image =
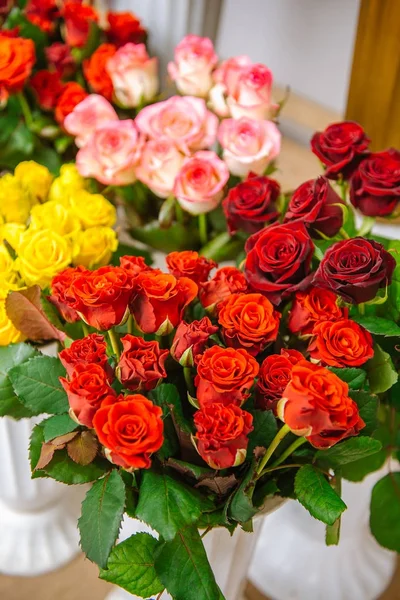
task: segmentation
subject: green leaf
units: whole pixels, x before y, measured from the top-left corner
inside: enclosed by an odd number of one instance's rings
[[[155,595],[163,591],[164,587],[159,580],[154,565],[154,556],[158,543],[157,539],[146,533],[139,533],[132,536],[112,549],[108,562],[107,569],[100,570],[100,578],[108,582],[119,586],[127,591],[131,594],[144,598]]]
[[[110,470],[111,465],[107,460],[97,459],[88,465],[84,466],[76,463],[70,458],[65,450],[58,450],[51,461],[41,472],[57,481],[70,485],[89,483],[97,480]],[[39,476],[43,476],[41,473]],[[36,449],[35,454],[36,457]]]
[[[387,475],[377,482],[372,491],[370,511],[370,529],[379,544],[390,550],[400,552],[400,472],[394,472]]]
[[[228,514],[232,519],[241,523],[244,523],[253,517],[259,510],[253,505],[253,500],[252,498],[255,486],[253,479],[257,465],[257,461],[253,460],[252,464],[239,487],[232,497],[228,510]]]
[[[382,335],[388,337],[396,337],[400,336],[400,327],[392,321],[387,319],[374,316],[357,315],[353,315],[352,319],[361,325],[371,333],[377,335]]]
[[[305,465],[299,469],[296,475],[295,482],[295,492],[298,500],[309,512],[312,516],[328,525],[333,525],[347,507],[343,501],[332,488],[323,474],[315,469],[310,465]]]
[[[223,598],[215,580],[213,572],[208,561],[204,546],[198,531],[195,527],[188,527],[179,531],[174,538],[161,544],[156,552],[155,567],[158,578],[175,600],[219,600]]]
[[[368,392],[360,391],[350,391],[350,396],[357,404],[359,409],[359,413],[366,425],[360,432],[361,435],[369,435],[373,433],[377,427],[378,422],[377,417],[379,404],[379,400],[377,396]]]
[[[117,469],[113,469],[103,478],[95,482],[87,493],[82,505],[82,513],[78,522],[81,547],[89,559],[104,569],[107,565],[108,558],[119,533],[125,505],[125,485]]]
[[[25,406],[32,410],[33,414],[38,415],[42,413],[55,414],[68,413],[69,407],[67,396],[63,389],[58,377],[65,375],[65,370],[58,358],[40,355],[42,356],[37,356],[22,364],[11,369],[8,374],[13,386],[14,390]]]
[[[392,387],[398,381],[398,375],[395,369],[390,355],[386,352],[376,343],[374,346],[374,356],[366,364],[366,368],[368,375],[371,392],[376,393],[383,393]]]
[[[325,450],[320,450],[316,452],[315,457],[317,461],[334,469],[343,465],[348,464],[376,453],[380,451],[383,445],[378,440],[365,436],[360,436],[347,439]]]
[[[267,448],[277,433],[277,424],[276,419],[271,410],[269,411],[253,410],[252,412],[253,418],[253,430],[249,436],[249,442],[247,450],[247,457],[251,458],[255,448],[258,447],[262,447]]]
[[[153,248],[167,253],[178,250],[182,250],[198,246],[198,233],[196,220],[191,224],[174,223],[167,229],[161,229],[159,225],[158,221],[153,221],[141,227],[134,226],[129,230],[133,238],[146,244]]]
[[[10,169],[14,169],[19,163],[32,157],[34,150],[34,144],[35,140],[34,136],[22,121],[19,122],[5,145],[0,147],[0,166]]]
[[[58,152],[52,148],[45,146],[37,141],[34,156],[35,162],[36,162],[48,168],[51,173],[58,176],[62,162],[60,156]]]
[[[366,372],[362,369],[356,368],[343,368],[329,367],[329,370],[336,374],[340,379],[348,384],[350,389],[358,390],[362,388],[367,376]]]
[[[381,450],[376,453],[342,466],[340,471],[343,478],[355,482],[362,481],[369,473],[379,470],[384,464],[387,457],[387,450],[386,448],[390,443],[391,436],[387,426],[381,426],[373,433],[372,437],[380,442],[382,446]]]
[[[172,414],[179,428],[189,434],[192,434],[192,428],[190,424],[183,414],[182,403],[178,390],[175,385],[166,383],[160,385],[151,392],[151,397],[155,404],[161,407],[164,415]]]
[[[15,419],[19,419],[33,416],[32,412],[22,404],[14,392],[12,384],[8,376],[8,372],[14,367],[23,363],[37,354],[37,351],[31,346],[24,343],[0,347],[0,416],[9,416]]]
[[[47,442],[57,437],[71,432],[78,428],[79,424],[74,421],[70,418],[68,414],[63,414],[61,415],[56,415],[49,418],[42,422],[43,429],[44,435],[44,441]]]
[[[44,442],[44,436],[42,422],[33,428],[30,438],[29,451],[29,457],[31,469],[32,473],[37,465],[41,454],[42,446]]]
[[[143,472],[139,493],[139,500],[136,512],[138,518],[148,524],[167,540],[172,540],[180,528],[196,522],[204,510],[212,509],[212,505],[197,491],[172,477],[164,472],[159,474],[149,470]]]
[[[199,480],[203,478],[214,474],[216,472],[211,469],[193,464],[173,458],[170,458],[167,463],[167,465],[173,468],[180,473],[184,475],[188,475],[192,477],[197,480]]]

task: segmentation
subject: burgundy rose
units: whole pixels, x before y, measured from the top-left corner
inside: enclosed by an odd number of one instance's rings
[[[365,215],[373,217],[390,215],[396,208],[400,199],[400,152],[392,148],[386,151],[372,154],[362,162],[359,168],[351,179],[350,196],[351,203]]]
[[[192,367],[194,364],[194,357],[203,353],[207,345],[210,336],[218,331],[218,327],[213,325],[208,317],[204,317],[200,320],[196,320],[189,324],[183,321],[178,325],[171,348],[171,354],[175,360],[179,362],[183,366],[188,366]]]
[[[345,121],[329,125],[323,132],[316,132],[311,139],[311,147],[312,151],[320,160],[326,168],[325,175],[330,179],[338,179],[340,175],[345,179],[349,179],[357,167],[359,163],[368,153],[368,146],[370,141],[363,129],[358,123],[350,121]]]
[[[304,223],[312,237],[319,239],[322,237],[319,232],[328,237],[334,237],[343,225],[343,211],[344,203],[331,186],[326,178],[321,176],[316,179],[310,180],[299,186],[295,191],[289,203],[284,222],[290,222],[296,220],[300,220]]]
[[[266,296],[274,304],[279,304],[283,298],[298,290],[305,289],[309,284],[312,278],[310,271],[311,261],[314,250],[314,245],[303,223],[298,221],[286,224],[274,224],[253,235],[247,240],[245,248],[247,255],[245,263],[245,274],[250,287]]]
[[[230,190],[222,205],[227,221],[229,232],[232,235],[239,230],[252,234],[260,230],[267,223],[273,222],[279,215],[277,208],[277,203],[280,193],[280,186],[278,182],[267,177],[250,174],[247,179]]]
[[[164,364],[169,353],[168,350],[161,350],[158,341],[146,341],[142,338],[128,334],[121,339],[123,346],[123,350],[116,370],[118,378],[127,389],[134,391],[148,391],[154,389],[161,379],[165,378],[167,375]]]
[[[379,289],[390,285],[392,276],[396,263],[392,255],[384,249],[383,245],[373,240],[368,240],[361,237],[341,241],[334,244],[328,249],[313,279],[313,285],[334,291],[346,301],[357,304],[372,300],[376,295]]]

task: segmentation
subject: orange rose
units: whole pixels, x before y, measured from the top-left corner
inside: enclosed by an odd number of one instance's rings
[[[256,360],[244,349],[224,348],[216,345],[206,350],[201,356],[197,357],[197,375],[195,381],[197,392],[197,399],[201,408],[217,401],[225,405],[231,404],[242,405],[248,397],[259,371],[259,366]]]
[[[72,112],[76,105],[77,105],[88,96],[87,92],[76,82],[68,82],[65,86],[62,92],[58,98],[55,110],[55,117],[58,123],[62,125],[66,116]]]
[[[266,357],[261,365],[258,379],[256,387],[256,407],[263,410],[273,410],[275,413],[278,402],[281,398],[284,391],[291,378],[293,366],[303,359],[304,361],[304,356],[296,350],[283,348],[280,354],[273,354]]]
[[[274,309],[270,301],[261,294],[257,293],[249,294],[241,293],[243,294],[232,294],[228,298],[218,305],[218,321],[223,329],[224,340],[228,346],[246,348],[250,354],[256,355],[264,349],[267,344],[275,340],[278,333],[281,314]]]
[[[316,448],[329,448],[341,440],[350,436],[357,435],[365,425],[359,414],[358,405],[348,396],[348,385],[327,369],[303,360],[293,367],[291,380],[285,389],[277,407],[278,416],[283,420],[296,435],[303,436]]]
[[[293,333],[299,333],[302,335],[310,335],[315,324],[321,321],[334,321],[347,318],[348,314],[348,308],[339,306],[338,303],[338,297],[334,292],[316,287],[314,287],[304,292],[297,292],[291,309],[288,324],[289,329]]]
[[[240,292],[244,292],[247,290],[248,286],[244,273],[235,267],[224,267],[217,270],[213,278],[209,281],[201,284],[200,287],[199,297],[202,305],[207,311],[213,314],[216,310],[217,304],[226,298],[232,293]]]
[[[133,277],[137,275],[143,271],[153,271],[152,267],[147,265],[144,258],[140,256],[130,255],[120,256],[120,267],[126,271],[130,275]]]
[[[0,102],[5,102],[10,93],[15,93],[21,91],[27,79],[30,75],[36,59],[35,54],[35,47],[32,40],[18,37],[14,38],[0,36]]]
[[[91,24],[98,22],[98,15],[93,7],[71,0],[64,3],[63,14],[65,22],[65,38],[68,45],[72,47],[82,47],[86,44],[90,31]]]
[[[218,265],[214,261],[199,255],[196,251],[189,251],[173,252],[169,253],[166,258],[167,267],[171,274],[178,278],[184,276],[192,279],[197,284],[207,281],[210,271]]]
[[[114,88],[110,77],[106,69],[106,65],[110,57],[112,57],[116,52],[117,48],[112,44],[101,44],[89,59],[85,60],[83,64],[83,70],[85,77],[93,91],[103,96],[108,100],[111,101],[112,99]]]
[[[322,364],[337,367],[356,367],[360,366],[374,356],[372,335],[353,320],[343,319],[334,322],[328,321],[324,321],[316,324],[312,332],[313,337],[309,346],[308,350],[312,359],[321,362]]]

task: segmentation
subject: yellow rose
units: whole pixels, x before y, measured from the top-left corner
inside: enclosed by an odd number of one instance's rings
[[[23,286],[18,275],[18,273],[15,268],[14,260],[13,260],[4,244],[0,244],[0,301],[5,299],[7,296],[9,291],[13,291],[18,289],[22,289]]]
[[[32,161],[25,161],[18,164],[14,172],[15,177],[28,192],[31,198],[32,205],[46,201],[49,192],[53,177],[49,170],[44,166]]]
[[[20,181],[14,176],[10,174],[7,174],[0,178],[0,211],[5,221],[11,223],[18,223],[25,224],[29,216],[31,206],[30,195],[22,186]]]
[[[108,227],[112,227],[116,221],[116,211],[114,207],[105,197],[100,194],[92,194],[85,190],[81,190],[70,196],[70,205],[71,209],[79,218],[84,229],[101,226]]]
[[[80,175],[75,165],[76,164],[64,164],[60,170],[60,176],[54,180],[51,186],[49,194],[49,201],[56,201],[68,206],[71,194],[83,189],[86,189],[87,183],[85,179]]]
[[[31,211],[31,223],[30,227],[33,229],[50,229],[62,236],[67,236],[74,235],[81,230],[81,226],[79,218],[70,210],[60,203],[53,201],[44,204],[35,206]]]
[[[0,226],[0,243],[3,243],[5,241],[16,251],[18,251],[18,248],[21,241],[22,235],[26,230],[26,226],[24,225],[13,223],[7,223]]]
[[[20,331],[16,329],[14,325],[7,315],[5,307],[5,300],[0,301],[0,346],[8,346],[9,344],[16,343],[20,342],[26,339]]]
[[[111,258],[112,254],[118,247],[118,241],[117,236],[114,230],[108,227],[94,227],[81,232],[76,236],[75,241],[77,246],[73,260],[74,265],[82,265],[88,268],[99,267],[108,264]]]
[[[29,228],[23,235],[18,250],[18,256],[16,260],[16,266],[27,286],[29,286],[37,284],[43,288],[47,287],[55,275],[69,266],[72,259],[72,246],[71,241],[55,232],[48,229],[44,230],[37,230]]]

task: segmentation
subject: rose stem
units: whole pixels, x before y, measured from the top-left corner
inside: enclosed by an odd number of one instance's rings
[[[359,303],[357,306],[358,311],[360,315],[364,315],[365,313],[365,304],[363,303]]]
[[[208,241],[207,234],[207,220],[206,215],[207,214],[203,213],[198,215],[199,234],[200,240],[202,246],[206,245]]]
[[[272,463],[271,467],[274,467],[279,465],[285,461],[296,449],[308,441],[303,437],[299,437],[287,448],[277,460]]]
[[[25,97],[21,91],[17,95],[21,108],[22,112],[24,116],[27,127],[30,128],[33,122],[32,114],[28,103]]]
[[[326,545],[338,545],[340,536],[340,526],[341,522],[340,517],[330,526],[326,526]],[[340,498],[341,496],[341,476],[335,473],[335,476],[331,483],[332,487]]]
[[[88,336],[90,332],[89,331],[88,325],[84,322],[82,320],[82,328],[84,336],[84,337]]]
[[[344,229],[343,227],[341,228],[340,228],[339,232],[343,239],[350,239],[350,237]]]
[[[118,361],[119,361],[120,357],[120,353],[119,342],[118,337],[113,329],[109,329],[111,330],[108,330],[108,333],[112,348],[116,356]]]
[[[105,187],[101,192],[102,195],[106,195],[107,194],[113,190],[113,186],[111,185],[109,185]]]
[[[183,224],[184,222],[184,213],[182,208],[178,202],[179,201],[176,201],[175,206],[175,211],[176,219],[178,223]]]
[[[288,425],[284,424],[282,428],[278,432],[267,449],[265,454],[262,459],[257,469],[257,475],[260,475],[275,450],[286,435],[291,431]]]
[[[127,327],[128,333],[132,335],[134,330],[134,327],[132,314],[130,314],[128,318],[127,325]]]
[[[191,375],[191,368],[189,367],[183,367],[183,371],[186,384],[188,390],[191,396],[194,397],[196,392],[193,383]]]

